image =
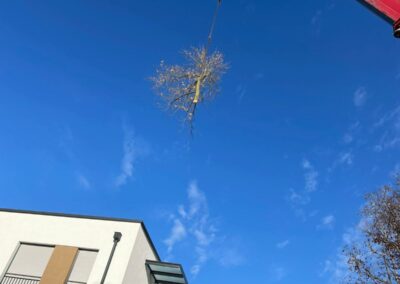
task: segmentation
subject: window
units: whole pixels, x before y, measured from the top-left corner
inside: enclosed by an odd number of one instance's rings
[[[92,251],[80,249],[77,256],[73,267],[71,273],[69,277],[68,284],[81,283],[87,283],[88,280],[97,255],[97,251]]]
[[[54,250],[55,246],[51,246],[21,243],[4,277],[1,279],[0,284],[17,284],[21,283],[28,284],[39,284],[40,281],[48,265]],[[68,284],[85,284],[88,280],[98,252],[93,250],[79,249],[74,260],[71,272],[68,279]]]
[[[2,284],[9,284],[18,283],[18,281],[27,280],[27,283],[32,284],[39,283],[41,277],[44,271],[51,256],[54,247],[48,246],[33,245],[25,244],[21,244],[11,263],[5,276],[1,283]]]

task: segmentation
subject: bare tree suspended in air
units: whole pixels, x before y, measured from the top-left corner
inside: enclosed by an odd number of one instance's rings
[[[198,104],[206,100],[213,100],[220,90],[219,85],[222,76],[228,68],[226,63],[224,63],[224,58],[221,52],[215,51],[209,54],[208,50],[210,45],[218,11],[222,1],[219,0],[216,8],[206,46],[183,51],[184,56],[186,61],[184,65],[167,65],[163,60],[156,72],[155,76],[150,78],[153,83],[156,93],[162,100],[167,109],[184,113],[184,121],[188,123],[192,130],[195,115]]]

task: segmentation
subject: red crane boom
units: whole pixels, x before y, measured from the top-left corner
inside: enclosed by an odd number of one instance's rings
[[[394,30],[394,34],[396,37],[400,37],[400,0],[360,0],[361,2],[366,4],[375,10],[379,14],[384,15],[384,17],[392,23],[393,23]]]

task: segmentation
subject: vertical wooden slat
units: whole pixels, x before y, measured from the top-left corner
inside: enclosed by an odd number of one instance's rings
[[[41,280],[39,284],[63,284],[67,283],[67,281],[73,267],[74,262],[78,252],[78,248],[74,247],[64,246],[56,246],[48,263]]]

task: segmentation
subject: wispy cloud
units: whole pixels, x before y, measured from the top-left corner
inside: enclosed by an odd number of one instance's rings
[[[306,220],[308,216],[304,208],[311,200],[309,192],[297,192],[293,189],[290,189],[290,193],[287,197],[287,199],[290,203],[291,206],[294,211],[295,215],[304,221]]]
[[[373,126],[374,128],[378,128],[383,126],[388,123],[393,121],[396,123],[397,123],[400,115],[400,105],[393,110],[384,114],[375,122]]]
[[[115,179],[115,183],[114,183],[116,187],[120,187],[126,184],[130,178],[132,178],[134,173],[136,164],[138,159],[148,154],[149,152],[149,147],[147,143],[142,139],[136,136],[133,130],[130,126],[124,125],[123,128],[124,135],[123,146],[123,156],[121,162],[121,170],[119,174]]]
[[[285,269],[282,267],[277,267],[274,271],[276,281],[279,281],[283,280],[283,279],[286,275],[287,274]]]
[[[79,172],[76,176],[78,184],[81,188],[86,189],[86,190],[91,189],[91,184],[88,179],[87,177],[80,173]]]
[[[374,131],[382,130],[378,143],[374,147],[375,152],[381,152],[387,149],[393,148],[400,145],[400,106],[398,106],[393,110],[384,114],[373,126]]]
[[[290,243],[290,240],[283,240],[285,241],[278,242],[276,245],[277,248],[279,249],[283,249],[287,247]]]
[[[354,160],[354,155],[351,149],[347,151],[339,153],[337,157],[334,161],[332,165],[328,170],[330,173],[334,171],[337,167],[344,165],[345,166],[350,166],[353,164]]]
[[[81,158],[76,152],[75,148],[78,143],[79,139],[74,133],[72,128],[68,125],[64,126],[59,129],[58,146],[62,152],[67,158],[68,161],[71,165],[74,170],[71,175],[72,181],[73,182],[82,189],[87,190],[92,189],[92,184],[88,177],[83,173],[81,171],[81,161],[80,163]]]
[[[342,241],[332,258],[325,260],[320,276],[327,276],[329,281],[328,283],[336,284],[337,283],[342,283],[351,273],[349,269],[346,256],[343,251],[344,247],[349,246],[353,244],[361,244],[364,238],[362,231],[366,223],[366,219],[361,219],[359,223],[353,227],[348,228],[342,235]]]
[[[200,271],[202,266],[209,258],[209,247],[215,239],[216,230],[211,220],[210,222],[207,200],[204,193],[198,189],[197,183],[193,181],[190,184],[188,190],[188,199],[189,203],[187,206],[181,205],[178,208],[179,216],[174,218],[174,226],[170,236],[164,241],[168,248],[168,252],[171,253],[175,244],[179,241],[181,241],[188,236],[194,240],[196,259],[194,264],[192,265],[191,270],[192,275],[196,276]],[[186,232],[185,226],[189,227],[187,234]]]
[[[400,135],[399,137],[396,135],[389,138],[389,132],[385,132],[381,138],[379,142],[379,143],[374,146],[374,151],[378,152],[382,152],[384,150],[392,148],[396,146],[400,145]]]
[[[393,177],[398,177],[396,176],[400,175],[400,163],[396,163],[393,169],[390,173],[390,175],[393,179]]]
[[[210,217],[207,199],[205,194],[198,187],[197,182],[193,181],[189,185],[187,192],[188,202],[186,205],[179,205],[177,209],[177,213],[172,214],[171,218],[173,225],[169,236],[164,240],[168,253],[168,259],[174,258],[173,253],[176,246],[183,242],[192,245],[195,258],[190,270],[193,277],[198,274],[205,263],[211,259],[216,260],[221,266],[233,266],[240,265],[244,260],[236,245],[226,240],[226,237],[217,236],[218,231],[216,224]]]
[[[292,189],[290,189],[290,192],[289,199],[291,203],[299,205],[305,205],[309,203],[310,201],[310,196],[309,198],[308,194],[303,194],[299,193]]]
[[[341,164],[352,165],[353,163],[354,156],[352,152],[350,151],[346,152],[344,152],[340,153],[338,158],[337,163],[339,165]]]
[[[312,25],[316,25],[319,24],[320,21],[323,13],[322,10],[317,10],[311,19],[311,21]]]
[[[176,243],[182,240],[187,236],[187,232],[185,227],[179,219],[174,219],[174,223],[169,237],[168,238],[164,240],[164,242],[167,246],[168,250],[168,253],[171,253]]]
[[[63,152],[68,158],[70,161],[74,161],[77,159],[75,153],[73,149],[76,142],[76,139],[70,126],[67,125],[59,129],[59,138],[58,145]]]
[[[242,265],[245,261],[245,260],[242,253],[236,244],[229,244],[229,246],[223,250],[219,257],[218,258],[219,263],[224,267],[236,267]]]
[[[121,172],[117,177],[115,181],[115,185],[118,187],[125,185],[128,179],[128,178],[132,177],[134,168],[134,163],[137,156],[136,150],[135,147],[135,141],[134,134],[133,130],[126,127],[124,127],[124,132],[123,153],[123,157],[121,163]]]
[[[245,96],[247,92],[247,87],[244,85],[240,84],[236,87],[237,101],[240,104]]]
[[[343,138],[343,142],[346,144],[351,144],[354,140],[356,135],[360,128],[360,123],[359,121],[355,121],[357,122],[351,124],[348,129],[346,133],[344,134]]]
[[[305,171],[304,175],[305,181],[305,188],[307,192],[312,192],[317,190],[318,184],[318,173],[315,169],[313,165],[306,159],[304,159],[302,164],[303,168]]]
[[[332,214],[330,215],[324,216],[321,220],[321,221],[320,225],[318,225],[317,229],[333,229],[335,222],[335,218]]]
[[[285,267],[281,266],[274,266],[270,268],[270,281],[273,282],[280,282],[286,277],[288,273]]]
[[[308,159],[304,159],[301,164],[301,166],[304,172],[304,181],[305,183],[303,191],[295,191],[294,189],[290,189],[290,193],[287,197],[287,199],[290,203],[295,213],[295,215],[304,221],[309,217],[315,216],[315,211],[308,213],[306,212],[305,207],[307,205],[311,202],[311,196],[313,192],[317,191],[318,187],[318,178],[319,174],[318,172]]]
[[[343,137],[343,142],[346,144],[350,144],[353,140],[354,139],[353,135],[349,134],[351,133],[346,133]]]
[[[321,7],[320,9],[316,10],[312,17],[311,18],[311,22],[313,29],[313,31],[317,34],[315,35],[320,35],[322,30],[324,16],[331,10],[334,9],[335,5],[334,1],[330,1],[325,7]]]
[[[360,107],[361,107],[365,104],[367,96],[367,91],[365,87],[360,87],[354,92],[353,101],[355,106],[359,108]]]
[[[337,253],[336,258],[332,260],[328,259],[324,261],[323,268],[320,274],[320,276],[327,276],[328,280],[328,283],[331,284],[343,283],[343,282],[348,274],[347,258],[343,255],[342,251],[340,250],[341,251]]]

